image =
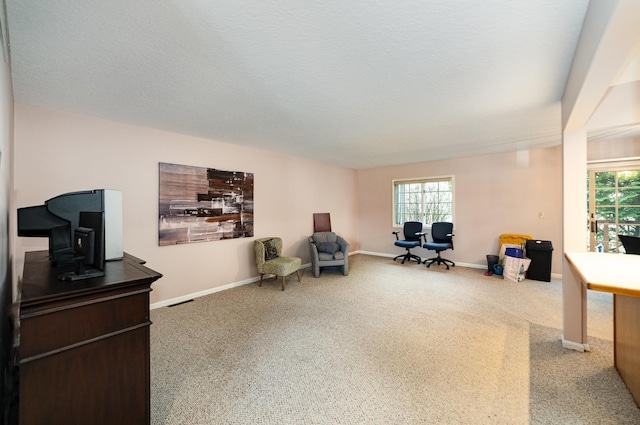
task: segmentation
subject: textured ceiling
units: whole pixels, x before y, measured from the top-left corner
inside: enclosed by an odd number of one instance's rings
[[[6,0],[15,101],[322,161],[348,167],[360,168],[557,145],[561,139],[560,103],[589,0],[378,0],[315,0],[303,1],[267,0],[121,0],[99,1],[75,0]]]

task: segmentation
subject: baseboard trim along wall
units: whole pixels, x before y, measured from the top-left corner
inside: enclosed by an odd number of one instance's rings
[[[576,351],[583,352],[588,352],[590,351],[590,347],[588,343],[587,344],[583,344],[571,341],[565,340],[564,335],[565,334],[561,334],[561,339],[563,348],[571,349]]]
[[[150,309],[155,309],[163,307],[167,307],[173,305],[182,303],[193,299],[229,289],[250,283],[254,282],[259,281],[259,277],[254,277],[254,278],[232,283],[202,291],[185,295],[183,296],[170,299],[150,304]]]
[[[252,278],[209,289],[203,291],[197,292],[151,304],[150,305],[150,309],[154,309],[182,303],[193,299],[229,289],[247,284],[253,283],[259,281],[259,276]],[[360,254],[376,256],[388,258],[393,258],[397,255],[392,254],[358,250],[359,251],[350,252],[349,256]],[[456,262],[456,266],[480,269],[486,269],[487,265],[474,264],[468,263],[462,263]],[[550,275],[554,279],[562,279],[562,275],[554,274]],[[302,268],[312,267],[310,263],[302,264]],[[580,351],[585,351],[584,349],[573,348],[569,346],[565,346],[565,348],[571,348]],[[569,341],[567,341],[567,344],[576,344]],[[565,343],[563,338],[563,347]],[[586,351],[589,351],[587,346]]]
[[[360,250],[353,253],[356,254],[361,254],[391,258],[395,258],[398,254],[392,254],[375,252],[367,251]],[[476,264],[468,263],[456,262],[456,267],[458,266],[471,268],[482,269],[486,269],[488,265],[484,264]],[[551,276],[552,279],[557,279],[562,280],[562,274],[558,274],[552,273]]]
[[[193,300],[193,299],[208,295],[243,285],[257,282],[261,279],[259,276],[252,278],[209,289],[166,300],[150,304],[150,309],[154,309],[174,305]],[[303,269],[306,268],[311,267],[310,263],[301,265]]]
[[[391,254],[375,252],[367,251],[357,251],[354,253],[376,256],[390,258],[394,258],[399,254]],[[485,265],[480,265],[468,263],[462,263],[456,262],[456,266],[466,267],[471,268],[475,268],[482,269],[488,267]]]

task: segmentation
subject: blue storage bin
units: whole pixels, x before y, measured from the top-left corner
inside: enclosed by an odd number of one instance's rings
[[[517,248],[506,248],[505,255],[516,258],[524,258],[524,254],[523,249]]]

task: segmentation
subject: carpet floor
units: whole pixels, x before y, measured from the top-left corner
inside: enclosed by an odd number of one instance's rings
[[[460,267],[451,268],[398,263],[386,258],[355,254],[350,259],[350,276],[343,276],[337,269],[325,268],[317,279],[306,268],[301,283],[294,277],[287,278],[287,289],[282,293],[279,281],[245,285],[199,298],[189,303],[151,310],[151,396],[152,424],[499,424],[640,424],[640,411],[613,365],[612,320],[612,295],[588,291],[588,332],[591,352],[579,353],[561,347],[562,283],[527,280],[517,283],[484,274],[484,270]]]

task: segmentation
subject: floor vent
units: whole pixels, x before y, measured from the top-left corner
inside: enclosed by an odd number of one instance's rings
[[[181,302],[169,305],[168,306],[168,307],[172,307],[177,306],[191,302],[195,301],[193,299],[189,299],[191,300],[188,300]]]

